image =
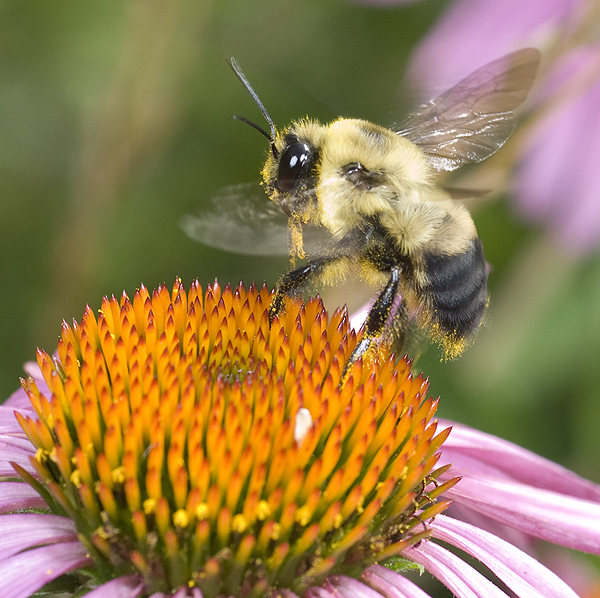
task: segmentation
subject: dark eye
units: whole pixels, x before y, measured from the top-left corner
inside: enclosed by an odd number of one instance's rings
[[[292,143],[286,147],[281,156],[278,169],[277,182],[277,186],[281,192],[291,192],[294,188],[299,178],[308,172],[308,163],[310,155],[310,147],[305,143],[298,141]]]

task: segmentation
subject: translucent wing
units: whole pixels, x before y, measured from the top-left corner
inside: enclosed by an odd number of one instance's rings
[[[220,249],[241,254],[261,256],[286,254],[288,250],[288,218],[278,206],[269,200],[261,188],[253,184],[243,184],[224,188],[216,195],[212,197],[206,209],[195,215],[186,215],[181,224],[188,236],[207,245]]]
[[[273,202],[269,200],[262,188],[255,184],[242,184],[224,188],[221,192],[211,198],[209,206],[197,214],[185,216],[181,223],[182,227],[189,237],[202,243],[223,250],[244,255],[269,256],[289,254],[289,243],[288,216]],[[303,226],[304,245],[309,254],[317,251],[326,245],[327,231],[322,228],[316,229],[310,226]]]
[[[503,145],[515,126],[514,111],[523,103],[533,83],[540,59],[539,50],[526,48],[505,56],[482,67],[464,79],[455,86],[427,104],[395,128],[397,132],[416,144],[428,155],[433,166],[438,170],[451,171],[467,163],[476,163],[491,155]]]

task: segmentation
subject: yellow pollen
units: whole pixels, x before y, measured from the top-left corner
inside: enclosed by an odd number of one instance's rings
[[[196,507],[195,512],[196,516],[200,522],[201,521],[208,519],[210,511],[208,505],[205,503],[201,503]]]
[[[48,452],[42,448],[38,448],[36,451],[35,456],[36,461],[40,462],[38,463],[42,463],[47,460]]]
[[[175,526],[181,529],[186,528],[189,523],[189,515],[185,509],[178,509],[173,515],[173,522]]]
[[[234,532],[242,533],[246,530],[248,526],[248,522],[246,518],[245,518],[243,514],[238,514],[234,516],[231,525],[231,527]]]
[[[79,470],[77,469],[76,469],[71,473],[70,480],[76,488],[80,488],[81,487],[80,474]]]
[[[342,515],[339,513],[335,516],[333,524],[334,529],[339,529],[344,519]]]
[[[99,526],[94,532],[95,535],[100,538],[104,540],[105,540],[110,537],[109,536],[109,535],[106,531],[102,526]]]
[[[147,515],[151,514],[155,512],[156,508],[157,501],[154,499],[149,498],[149,499],[144,500],[143,505],[143,509],[145,514]]]
[[[274,523],[270,534],[270,538],[273,540],[278,540],[280,536],[281,527],[279,523]]]
[[[57,463],[58,461],[57,455],[57,451],[56,447],[57,446],[53,447],[49,454],[49,458],[52,462]]]
[[[112,480],[115,484],[120,484],[124,483],[125,479],[125,470],[123,466],[120,466],[114,469],[113,469],[111,474]]]
[[[266,501],[262,500],[258,504],[256,508],[256,515],[259,520],[263,521],[271,515],[271,509]]]
[[[302,526],[306,526],[310,521],[311,517],[311,513],[307,507],[301,507],[296,511],[294,519],[298,523]]]

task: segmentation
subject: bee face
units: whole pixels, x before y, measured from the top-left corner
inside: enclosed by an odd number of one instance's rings
[[[314,190],[317,177],[317,166],[320,159],[319,154],[321,125],[312,121],[305,132],[301,127],[292,125],[276,136],[272,143],[272,149],[262,170],[263,184],[268,195],[288,216],[307,222],[308,215],[314,208],[316,199]]]
[[[467,163],[480,162],[501,147],[515,126],[514,112],[525,99],[535,77],[540,52],[526,48],[486,65],[425,106],[398,127],[390,130],[363,120],[341,118],[325,126],[311,119],[298,120],[279,132],[235,61],[230,64],[258,105],[270,126],[270,134],[246,120],[266,136],[272,150],[262,170],[263,185],[269,198],[287,215],[291,242],[292,268],[280,280],[269,310],[271,322],[285,307],[285,296],[297,294],[310,282],[332,284],[357,271],[381,289],[367,317],[364,335],[345,368],[367,352],[375,339],[388,335],[397,351],[404,351],[410,322],[415,322],[443,347],[446,357],[452,358],[460,354],[480,327],[487,304],[487,268],[480,240],[469,212],[434,183],[434,170],[450,171]],[[326,230],[329,242],[325,251],[310,254],[306,264],[296,269],[293,256],[305,257],[302,244],[305,225]]]

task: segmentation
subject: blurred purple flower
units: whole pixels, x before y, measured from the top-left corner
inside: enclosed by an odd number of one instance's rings
[[[441,421],[442,426],[453,425],[453,432],[442,448],[442,463],[453,463],[452,472],[464,476],[460,482],[444,494],[454,501],[453,507],[463,520],[440,514],[429,525],[433,537],[403,551],[403,556],[422,566],[443,583],[457,596],[506,597],[505,593],[470,565],[442,545],[448,544],[479,560],[518,596],[547,598],[562,597],[576,598],[576,594],[554,574],[515,545],[486,530],[497,524],[499,528],[513,530],[516,535],[530,536],[575,549],[600,555],[600,487],[559,466],[510,443],[458,424]],[[0,480],[0,533],[0,574],[5,597],[27,598],[50,581],[70,571],[93,567],[92,559],[77,538],[75,523],[68,518],[44,512],[45,502],[28,484],[17,481],[11,461],[36,476],[28,458],[35,456],[35,450],[14,418],[14,410],[35,418],[24,391],[18,390],[0,409]],[[305,595],[309,598],[399,598],[403,597],[426,598],[427,594],[406,577],[376,564],[363,571],[360,580],[331,575],[322,586],[310,588]],[[131,598],[148,595],[138,575],[125,575],[103,584],[87,595],[94,598]],[[203,598],[198,588],[182,587],[170,596]],[[33,365],[28,368],[43,393],[48,389]],[[291,592],[282,589],[281,596],[295,598]],[[478,519],[483,526],[469,523]],[[158,598],[165,594],[151,595]]]
[[[583,252],[595,249],[600,241],[600,134],[600,45],[579,48],[566,56],[557,66],[538,94],[553,104],[548,112],[535,125],[525,141],[514,187],[519,210],[527,218],[549,224],[565,246],[575,252]]]

